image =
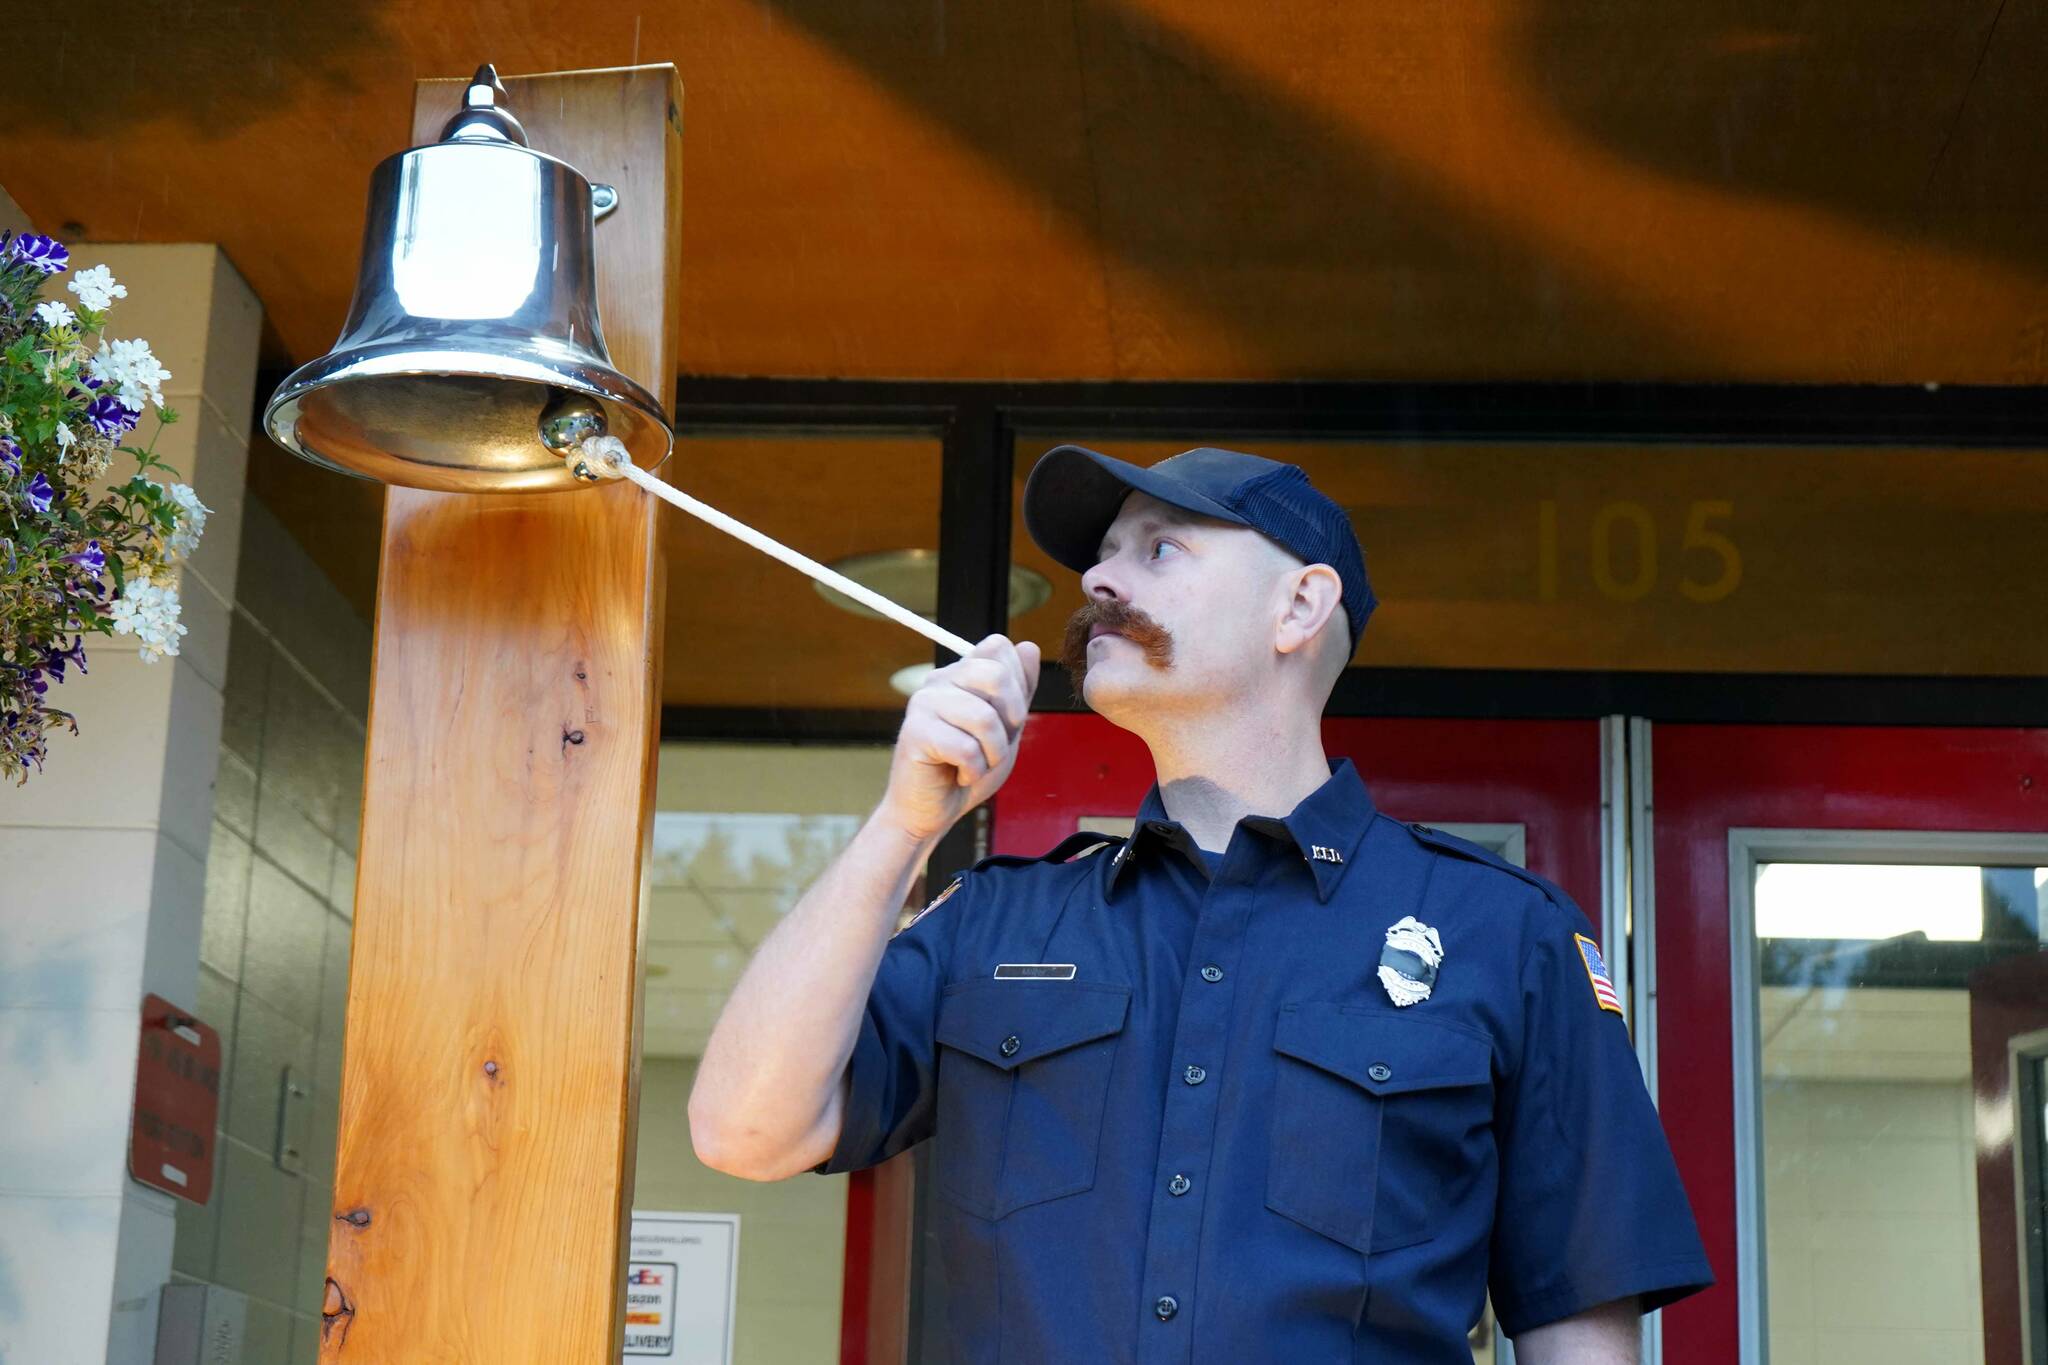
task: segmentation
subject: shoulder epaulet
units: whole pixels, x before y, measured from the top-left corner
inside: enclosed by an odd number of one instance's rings
[[[1562,894],[1553,882],[1508,860],[1492,850],[1466,839],[1418,822],[1407,822],[1406,827],[1419,842],[1452,855],[1483,863],[1508,873],[1543,890],[1547,897]]]
[[[975,870],[990,866],[1007,865],[1024,865],[1042,862],[1059,864],[1067,862],[1077,854],[1092,852],[1101,845],[1124,843],[1122,837],[1083,830],[1069,836],[1047,852],[1038,855],[994,854],[983,858],[973,865]]]
[[[1081,830],[1065,839],[1044,855],[1044,860],[1062,863],[1073,860],[1076,855],[1087,856],[1106,846],[1123,844],[1127,842],[1124,837],[1086,830]]]

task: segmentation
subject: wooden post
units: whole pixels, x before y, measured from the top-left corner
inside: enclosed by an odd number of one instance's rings
[[[627,484],[554,493],[476,496],[389,489],[385,514],[322,1362],[610,1365],[620,1357],[624,1235],[630,1218],[639,1069],[644,887],[657,745],[664,572],[657,501]],[[671,64],[505,79],[533,146],[620,190],[620,207],[597,226],[597,281],[606,339],[617,367],[660,396],[674,393],[680,253],[680,82]],[[434,140],[466,81],[419,81],[413,121],[414,144]]]

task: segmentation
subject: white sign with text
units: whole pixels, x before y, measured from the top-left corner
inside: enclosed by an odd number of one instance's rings
[[[623,1357],[628,1361],[653,1357],[688,1365],[732,1365],[739,1218],[738,1214],[634,1211],[627,1267]]]

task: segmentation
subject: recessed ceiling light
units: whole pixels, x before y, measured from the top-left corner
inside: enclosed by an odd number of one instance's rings
[[[938,588],[938,552],[927,548],[909,548],[860,554],[832,561],[828,567],[930,619],[936,620]],[[1009,615],[1014,619],[1044,604],[1051,596],[1051,584],[1042,574],[1013,563],[1009,571]],[[826,600],[852,613],[876,619],[887,618],[824,583],[812,584]]]
[[[896,670],[890,677],[890,684],[893,689],[907,696],[915,693],[933,670],[937,666],[929,661],[904,667]]]

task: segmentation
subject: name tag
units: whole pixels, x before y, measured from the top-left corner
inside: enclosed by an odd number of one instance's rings
[[[1035,979],[1068,980],[1075,978],[1076,964],[1040,963],[1017,963],[1013,964],[999,964],[994,971],[994,978],[1000,980],[1031,980]]]

